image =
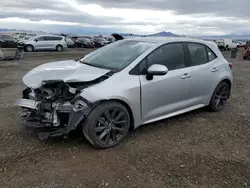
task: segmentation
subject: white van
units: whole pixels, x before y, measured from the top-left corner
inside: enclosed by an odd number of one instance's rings
[[[219,39],[215,41],[217,42],[216,43],[219,49],[223,50],[227,50],[236,49],[239,47],[239,44],[235,41],[231,39]]]
[[[18,47],[23,47],[25,51],[31,52],[35,50],[51,50],[62,51],[67,48],[67,44],[64,36],[46,35],[41,35],[33,37],[26,41],[21,41],[18,43]]]

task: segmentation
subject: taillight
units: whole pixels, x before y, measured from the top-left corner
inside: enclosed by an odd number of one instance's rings
[[[232,68],[232,63],[229,63],[229,66],[231,70]]]

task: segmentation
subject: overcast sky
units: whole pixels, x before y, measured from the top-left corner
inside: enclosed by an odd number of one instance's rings
[[[81,27],[85,28],[89,28],[100,31],[112,31],[145,34],[163,31],[170,31],[178,34],[193,35],[213,35],[240,32],[250,32],[250,0],[5,0],[0,2],[0,28],[11,28],[36,30],[55,31],[67,28],[68,30]]]

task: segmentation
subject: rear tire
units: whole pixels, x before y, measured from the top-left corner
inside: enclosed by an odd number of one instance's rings
[[[56,47],[56,51],[60,52],[63,51],[63,46],[61,45],[57,45]]]
[[[31,45],[26,45],[25,47],[25,51],[29,52],[33,52],[34,51],[34,47]]]
[[[128,132],[130,126],[131,120],[129,113],[126,107],[121,104],[122,103],[116,102],[111,102],[107,101],[109,102],[104,102],[100,104],[94,109],[92,111],[85,120],[82,124],[83,133],[85,137],[94,147],[99,148],[109,148],[114,146],[121,142]]]
[[[210,101],[209,108],[211,111],[215,112],[219,111],[223,109],[226,103],[229,98],[230,94],[230,89],[229,85],[225,82],[224,81],[220,83],[216,88]]]

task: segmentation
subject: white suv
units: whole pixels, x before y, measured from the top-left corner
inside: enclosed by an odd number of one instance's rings
[[[66,47],[67,49],[67,44],[64,36],[46,35],[41,35],[33,37],[26,41],[22,41],[18,43],[18,47],[23,47],[25,51],[31,52],[35,50],[52,50],[63,51]]]

